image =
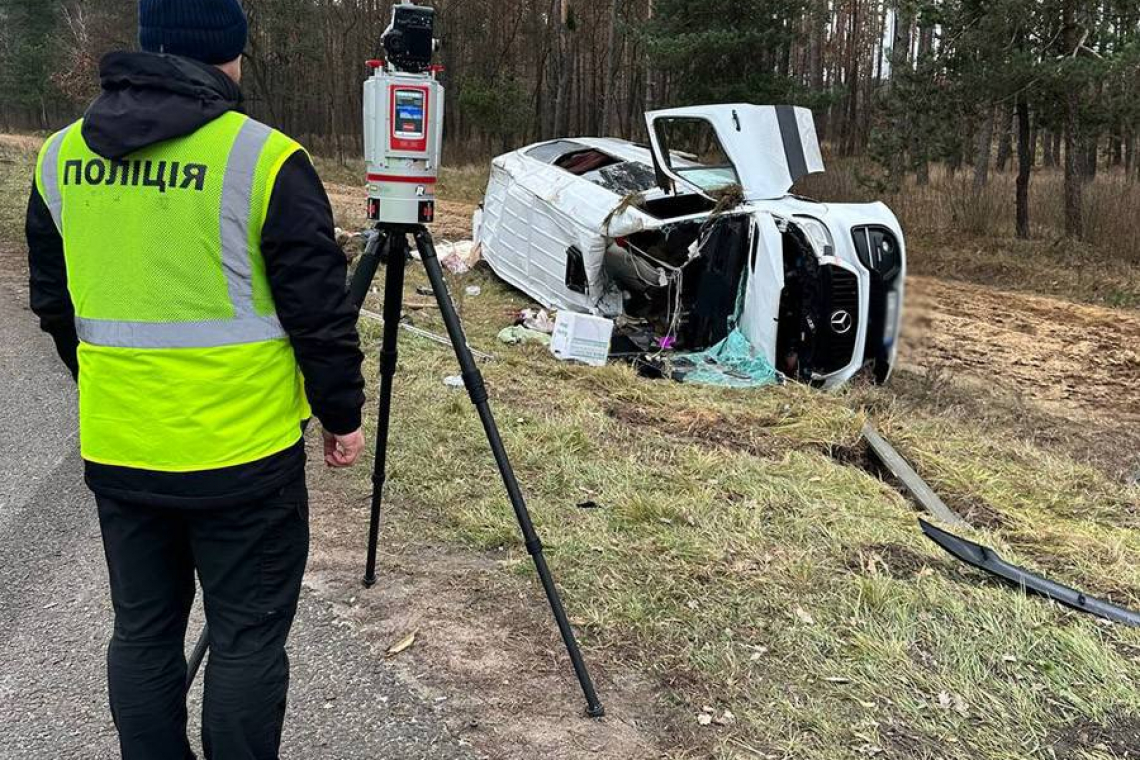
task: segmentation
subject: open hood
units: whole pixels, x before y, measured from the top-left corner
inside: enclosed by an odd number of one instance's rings
[[[747,103],[687,107],[647,112],[646,119],[659,184],[669,193],[681,188],[707,196],[726,186],[739,183],[748,201],[779,198],[787,195],[794,182],[803,176],[825,170],[812,114],[809,109],[790,106],[758,106]]]

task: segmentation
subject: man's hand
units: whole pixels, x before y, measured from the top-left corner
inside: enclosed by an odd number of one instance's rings
[[[365,440],[362,430],[358,430],[346,435],[336,435],[323,430],[325,462],[329,467],[340,468],[352,466],[357,460],[364,447]]]

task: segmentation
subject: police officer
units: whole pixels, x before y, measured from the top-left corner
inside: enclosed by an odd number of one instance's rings
[[[247,40],[247,22],[238,0],[140,0],[140,53],[111,53],[101,64],[102,93],[81,120],[47,139],[39,158],[27,216],[32,306],[78,383],[81,451],[100,517],[115,617],[107,661],[111,710],[126,760],[176,760],[193,757],[187,738],[185,633],[199,575],[210,632],[201,735],[207,759],[277,758],[286,704],[288,664],[284,646],[296,610],[309,539],[303,424],[313,414],[323,427],[325,461],[331,467],[351,466],[361,452],[362,360],[353,310],[345,294],[346,259],[335,243],[330,205],[308,155],[294,140],[240,113],[240,57]]]

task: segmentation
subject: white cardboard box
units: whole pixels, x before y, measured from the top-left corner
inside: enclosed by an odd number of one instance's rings
[[[557,313],[550,350],[558,358],[564,360],[576,360],[592,366],[604,366],[608,358],[614,323],[611,319],[562,310]]]

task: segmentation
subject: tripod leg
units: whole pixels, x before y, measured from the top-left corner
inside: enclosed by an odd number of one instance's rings
[[[441,266],[430,233],[422,226],[414,231],[415,240],[461,368],[462,376],[471,399],[477,410],[521,530],[527,551],[531,555],[575,672],[587,702],[587,714],[594,718],[604,716],[604,709],[599,700],[545,559],[541,542],[535,530],[490,408],[484,382],[466,340],[459,317],[450,298]]]
[[[378,268],[391,241],[391,234],[385,230],[376,230],[371,236],[352,277],[349,289],[350,301],[359,312],[362,307]]]
[[[209,629],[208,625],[204,625],[203,629],[192,651],[188,664],[186,682],[186,689],[189,690],[197,674],[207,652],[209,644]]]
[[[380,388],[374,464],[372,479],[373,488],[372,493],[366,568],[363,580],[364,587],[372,587],[376,581],[376,560],[383,489],[386,478],[386,457],[389,433],[389,424],[393,378],[396,370],[398,354],[398,338],[403,299],[403,290],[408,246],[406,234],[398,232],[388,238],[388,251],[383,310],[384,322],[382,344],[379,360]]]

